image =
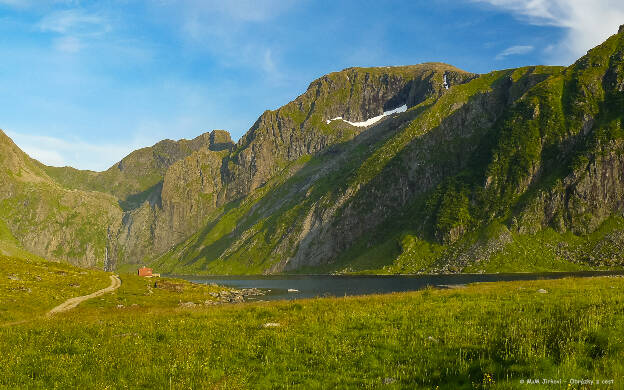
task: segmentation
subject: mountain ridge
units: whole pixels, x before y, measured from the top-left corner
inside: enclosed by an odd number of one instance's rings
[[[0,160],[7,173],[20,166],[58,193],[77,191],[96,209],[106,210],[106,223],[97,225],[99,245],[87,262],[61,253],[58,259],[113,268],[148,262],[163,272],[190,273],[264,273],[313,271],[334,272],[451,272],[550,269],[583,269],[624,265],[618,251],[624,241],[623,221],[624,167],[622,153],[623,61],[624,34],[620,31],[569,67],[531,66],[476,75],[439,62],[400,67],[349,68],[322,76],[310,83],[305,92],[283,107],[266,111],[235,144],[226,132],[214,131],[185,142],[166,141],[134,152],[100,175],[44,166],[21,156],[11,165]],[[19,242],[25,239],[6,206],[0,216]],[[362,122],[403,105],[406,111],[386,116],[364,128],[349,123]],[[517,255],[521,247],[533,251],[534,261]],[[26,248],[47,256],[41,245]],[[117,205],[102,206],[103,199],[116,201]],[[0,202],[12,203],[6,192]],[[43,237],[53,238],[46,226]]]

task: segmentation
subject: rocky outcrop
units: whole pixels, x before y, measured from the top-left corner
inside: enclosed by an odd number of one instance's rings
[[[435,99],[448,91],[443,85],[445,76],[451,85],[463,84],[477,76],[445,64],[430,63],[412,66],[377,68],[351,68],[327,75],[311,83],[306,92],[294,101],[275,111],[266,111],[237,144],[237,149],[230,158],[226,171],[228,183],[228,199],[235,199],[244,196],[262,185],[286,164],[303,156],[317,153],[331,145],[351,139],[362,130],[341,121],[327,121],[339,117],[350,122],[360,122],[380,115],[384,112],[405,105],[410,108],[430,98]]]

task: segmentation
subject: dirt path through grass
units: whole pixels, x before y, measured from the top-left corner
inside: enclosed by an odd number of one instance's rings
[[[81,303],[85,301],[102,295],[111,292],[115,290],[121,286],[121,281],[117,275],[110,275],[111,285],[108,287],[97,291],[88,295],[76,297],[69,299],[51,310],[46,314],[49,316],[54,315],[54,314],[70,310],[74,308]]]

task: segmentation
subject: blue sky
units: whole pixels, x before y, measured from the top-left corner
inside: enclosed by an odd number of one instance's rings
[[[624,3],[620,0],[434,0],[423,1],[314,0],[237,0],[225,1],[201,0],[0,0],[0,126],[25,152],[47,164],[98,170],[106,169],[134,149],[150,145],[162,139],[192,138],[210,129],[227,129],[237,141],[264,110],[277,108],[304,92],[308,84],[318,76],[352,66],[380,66],[413,64],[430,61],[442,61],[469,71],[483,73],[491,70],[534,64],[568,64],[617,30],[624,21]]]

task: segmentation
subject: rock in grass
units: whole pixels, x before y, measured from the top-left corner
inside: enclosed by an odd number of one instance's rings
[[[539,293],[544,294],[548,293],[548,291],[544,289],[540,289],[536,291]]]
[[[269,322],[262,325],[265,328],[272,328],[278,327],[282,326],[278,323]]]

